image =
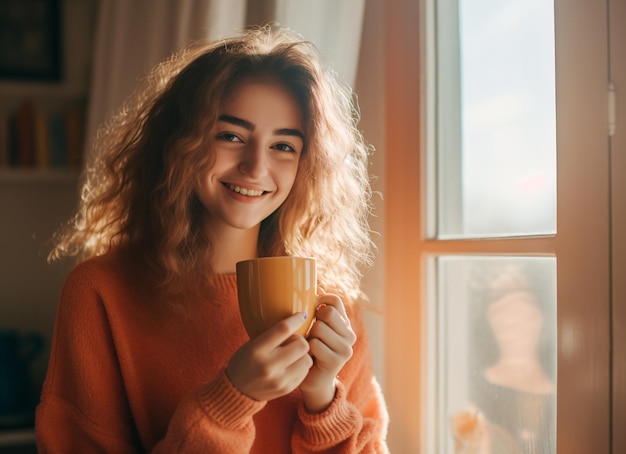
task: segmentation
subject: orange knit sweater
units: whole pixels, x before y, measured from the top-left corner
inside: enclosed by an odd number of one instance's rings
[[[259,453],[266,454],[318,452],[331,453],[386,453],[387,413],[381,393],[372,373],[363,323],[357,306],[347,307],[353,327],[359,338],[354,347],[354,355],[340,373],[336,397],[328,409],[321,414],[307,414],[299,391],[269,402],[255,401],[242,394],[230,383],[224,371],[230,357],[247,339],[238,311],[235,275],[212,276],[211,293],[204,298],[186,301],[184,305],[169,304],[136,262],[117,252],[80,263],[68,276],[61,295],[47,376],[37,411],[36,430],[39,451],[43,453],[101,452],[112,453]]]

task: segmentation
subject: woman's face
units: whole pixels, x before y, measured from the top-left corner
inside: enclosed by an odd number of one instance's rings
[[[300,108],[294,96],[281,84],[264,80],[260,81],[250,80],[239,84],[225,100],[216,123],[211,132],[215,159],[214,164],[198,183],[196,189],[199,200],[211,214],[212,226],[219,228],[249,229],[257,227],[260,222],[280,207],[289,194],[294,182],[304,144],[304,127]]]

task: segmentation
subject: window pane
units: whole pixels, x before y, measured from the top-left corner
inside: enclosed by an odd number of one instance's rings
[[[437,0],[437,116],[438,219],[438,234],[440,238],[453,237],[511,236],[556,233],[556,146],[553,2],[542,0]]]
[[[434,352],[437,373],[429,396],[435,396],[436,403],[427,406],[437,413],[428,419],[437,422],[437,428],[431,428],[437,435],[438,453],[515,454],[519,453],[552,454],[556,453],[556,264],[554,258],[515,258],[461,257],[440,257],[436,263],[438,291],[437,312],[438,346]]]

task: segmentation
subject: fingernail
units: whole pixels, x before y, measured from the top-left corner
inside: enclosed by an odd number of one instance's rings
[[[321,303],[316,309],[317,310],[319,310],[327,306],[325,303]]]

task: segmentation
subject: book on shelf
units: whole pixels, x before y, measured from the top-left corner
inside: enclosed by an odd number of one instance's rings
[[[73,103],[56,110],[44,110],[37,107],[30,101],[23,101],[13,112],[0,112],[0,167],[19,168],[36,168],[40,169],[55,168],[79,168],[81,163],[85,122],[85,108],[84,103]]]
[[[0,112],[0,167],[4,167],[9,165],[9,159],[10,161],[9,152],[9,115],[5,112]]]
[[[64,124],[64,116],[60,113],[52,113],[49,117],[49,161],[50,167],[63,167],[67,166],[67,145],[66,132]]]
[[[50,163],[49,157],[50,151],[50,141],[48,115],[44,112],[38,111],[35,116],[34,133],[35,139],[36,161],[38,168],[47,168]]]
[[[16,125],[17,129],[16,134],[17,144],[16,142],[18,163],[22,167],[33,167],[35,162],[34,149],[34,107],[32,103],[28,101],[24,101],[20,105],[17,112]]]
[[[82,152],[85,126],[85,117],[84,106],[78,104],[74,104],[67,107],[64,117],[65,117],[66,138],[67,152],[67,165],[71,167],[76,168],[80,166],[82,159]]]

